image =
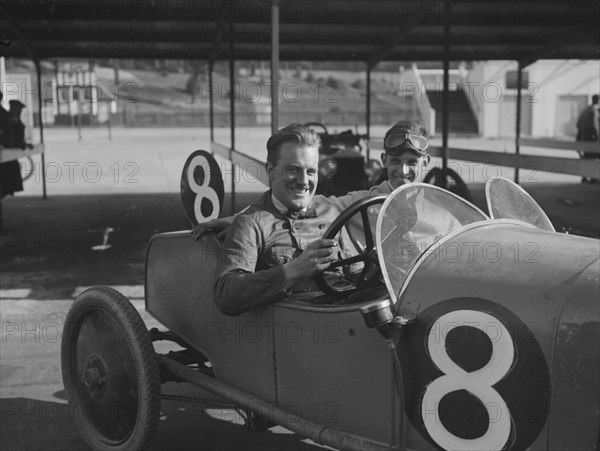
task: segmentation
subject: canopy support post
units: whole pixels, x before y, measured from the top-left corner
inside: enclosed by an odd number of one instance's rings
[[[370,131],[371,119],[371,68],[367,63],[366,82],[366,130],[367,140],[366,155],[367,163],[370,159],[370,145],[369,143],[371,135]]]
[[[213,67],[214,63],[211,59],[208,66],[208,77],[209,107],[209,118],[210,138],[210,142],[214,144],[214,111],[213,100],[214,102],[213,93]]]
[[[43,115],[43,105],[42,84],[41,63],[39,59],[35,59],[34,62],[36,69],[37,80],[38,102],[39,128],[40,138],[40,142],[43,147],[44,144],[44,138]],[[41,153],[41,169],[42,179],[43,199],[46,200],[47,198],[46,184],[45,163],[45,153],[43,150]]]
[[[515,152],[517,156],[517,162],[515,166],[514,181],[517,185],[519,182],[519,169],[518,156],[520,153],[520,145],[521,123],[521,112],[522,94],[521,90],[522,80],[522,71],[523,67],[521,61],[518,62],[517,79],[516,108],[516,117],[515,140]]]
[[[231,214],[235,213],[236,198],[235,187],[235,165],[233,161],[233,154],[235,147],[235,85],[234,34],[233,17],[230,15],[229,22],[229,62],[230,102],[230,139],[231,143],[229,155],[229,159],[231,163]]]
[[[450,24],[448,20],[448,1],[445,5],[444,40],[443,80],[444,86],[443,85],[442,128],[442,174],[441,187],[445,189],[447,188],[447,175],[448,155],[449,113],[449,64],[450,46],[449,42],[450,36]]]
[[[279,2],[275,0],[271,2],[271,59],[270,63],[271,73],[270,95],[271,99],[271,131],[273,135],[279,128],[278,120],[279,114],[278,88],[279,80]]]

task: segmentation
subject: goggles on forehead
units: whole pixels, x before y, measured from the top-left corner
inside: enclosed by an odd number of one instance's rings
[[[428,145],[428,140],[421,135],[411,133],[401,132],[394,133],[384,139],[384,148],[387,150],[391,150],[399,147],[407,141],[417,150],[423,152],[427,149]]]

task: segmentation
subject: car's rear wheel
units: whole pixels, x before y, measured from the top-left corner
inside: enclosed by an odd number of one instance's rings
[[[61,346],[61,357],[63,380],[76,425],[85,440],[92,449],[117,451],[143,449],[157,428],[160,411],[160,382],[158,365],[150,337],[142,319],[129,300],[115,290],[108,287],[95,287],[85,291],[76,299],[67,316]]]

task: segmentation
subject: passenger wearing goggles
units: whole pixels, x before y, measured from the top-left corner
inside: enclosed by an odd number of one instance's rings
[[[425,124],[420,121],[399,121],[388,130],[384,138],[384,152],[381,156],[383,170],[380,177],[374,186],[368,190],[351,192],[337,199],[341,202],[350,204],[366,197],[371,197],[381,195],[387,195],[397,188],[408,183],[421,182],[426,173],[426,169],[430,161],[430,156],[426,151],[428,147],[427,130]],[[357,229],[360,224],[357,223]]]
[[[425,125],[420,122],[400,121],[388,130],[384,138],[384,152],[381,157],[388,183],[389,183],[391,190],[408,183],[418,182],[422,181],[425,171],[430,160],[430,156],[426,151],[428,147],[427,131]]]

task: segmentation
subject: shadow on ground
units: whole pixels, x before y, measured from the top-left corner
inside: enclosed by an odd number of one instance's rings
[[[29,197],[8,198],[2,201],[3,215],[3,228],[0,243],[0,261],[2,289],[20,289],[27,286],[29,299],[69,299],[77,286],[108,285],[139,285],[144,283],[144,261],[148,242],[155,233],[190,229],[179,194],[159,194],[53,196],[46,200]],[[238,205],[244,206],[256,199],[258,194],[238,194],[237,199]],[[230,214],[229,200],[226,196],[223,214]]]
[[[275,427],[260,434],[256,434],[245,430],[238,413],[229,407],[224,409],[222,403],[210,399],[189,397],[193,390],[189,386],[179,388],[187,391],[188,395],[162,400],[160,420],[157,430],[151,442],[145,449],[149,451],[156,451],[169,449],[186,450],[243,450],[248,451],[271,450],[308,451],[322,449],[320,446],[304,442],[303,438],[280,427]],[[23,397],[0,399],[0,410],[2,425],[0,448],[4,451],[79,451],[89,449],[76,427],[74,408],[64,403],[42,401]]]

